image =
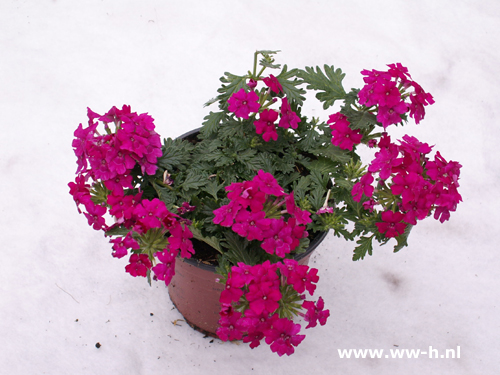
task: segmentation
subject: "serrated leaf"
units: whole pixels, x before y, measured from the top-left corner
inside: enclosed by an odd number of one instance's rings
[[[311,150],[310,152],[314,154],[314,155],[327,157],[334,161],[342,163],[348,163],[351,159],[347,151],[341,149],[337,146],[330,145],[327,147],[322,147]]]
[[[353,187],[353,183],[347,180],[338,178],[339,179],[334,179],[334,181],[335,185],[340,187],[351,192]]]
[[[185,169],[191,162],[191,152],[194,146],[190,143],[182,139],[173,139],[169,138],[164,140],[164,144],[162,148],[163,155],[158,160],[158,165],[170,171],[174,169]]]
[[[409,224],[407,224],[407,226],[405,229],[404,233],[403,233],[396,237],[397,243],[394,248],[394,252],[398,252],[400,250],[404,247],[408,246],[407,240],[411,230],[413,227],[413,225]]]
[[[372,243],[372,238],[374,237],[361,237],[355,242],[359,245],[355,247],[353,256],[352,260],[355,261],[364,259],[367,253],[368,253],[371,257],[373,248]]]
[[[222,190],[224,187],[225,186],[224,183],[218,184],[216,180],[210,180],[204,188],[206,192],[213,196],[216,201],[218,200],[218,192]]]
[[[303,88],[297,87],[304,82],[303,80],[298,78],[297,75],[299,71],[298,69],[293,69],[287,72],[287,65],[285,64],[281,73],[276,77],[281,85],[285,95],[289,101],[295,101],[295,104],[302,105],[305,98],[303,95],[307,92]]]
[[[318,159],[314,160],[307,164],[308,169],[310,170],[314,170],[323,174],[328,174],[333,173],[338,171],[338,165],[330,159],[321,157],[318,157]]]
[[[127,228],[119,226],[117,226],[109,229],[105,231],[105,236],[126,236],[131,230]]]
[[[262,50],[260,51],[256,51],[256,55],[260,54],[261,56],[262,54],[262,58],[259,62],[260,65],[266,68],[278,69],[282,65],[278,64],[274,64],[274,58],[275,57],[271,56],[281,51],[277,50],[277,51],[266,50]]]
[[[340,69],[336,69],[332,66],[324,65],[325,74],[318,65],[315,70],[311,67],[307,67],[303,70],[299,71],[299,75],[308,84],[307,89],[315,90],[320,92],[316,94],[317,99],[323,102],[323,108],[326,109],[334,104],[335,100],[341,100],[346,97],[346,93],[342,85],[342,81],[345,76]]]
[[[259,257],[257,256],[258,252],[249,251],[249,241],[245,238],[241,237],[235,233],[227,230],[224,234],[225,240],[222,244],[227,248],[226,256],[231,263],[235,265],[239,262],[242,262],[248,265],[256,265],[259,261]]]
[[[215,249],[220,253],[222,253],[222,250],[220,246],[220,242],[219,239],[213,236],[209,237],[208,236],[204,236],[199,229],[193,226],[188,227],[192,233],[194,238],[200,241],[204,242]]]
[[[358,111],[352,110],[345,114],[349,117],[350,127],[353,129],[366,129],[370,127],[370,126],[374,126],[377,122],[376,116],[370,112],[362,111]]]
[[[224,72],[225,76],[221,77],[220,80],[223,84],[217,91],[221,94],[217,96],[217,100],[221,101],[221,107],[224,108],[227,106],[227,100],[236,92],[243,88],[248,89],[246,82],[247,77],[243,76],[239,76],[232,74],[228,72]]]
[[[309,152],[314,149],[318,147],[319,143],[319,135],[315,128],[311,128],[306,131],[302,134],[301,135],[301,139],[299,142],[298,146],[303,150],[307,152]]]
[[[220,124],[225,117],[226,116],[225,112],[211,112],[204,118],[204,122],[202,124],[202,128],[200,129],[200,133],[202,133],[203,137],[208,137],[213,134],[217,133],[218,128]]]
[[[177,198],[175,193],[171,190],[167,188],[161,186],[153,182],[152,185],[154,188],[157,194],[159,199],[165,203],[167,207],[171,210],[176,201]]]
[[[187,191],[191,189],[199,189],[204,186],[208,183],[208,175],[205,173],[200,173],[200,171],[198,171],[190,170],[184,180],[180,185],[181,188],[185,191]]]

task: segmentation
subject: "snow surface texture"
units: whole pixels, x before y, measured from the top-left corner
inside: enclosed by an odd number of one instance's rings
[[[475,0],[365,1],[162,1],[158,0],[26,1],[3,0],[0,5],[0,107],[2,132],[0,142],[2,257],[0,264],[0,368],[8,374],[231,374],[301,374],[497,374],[500,368],[499,257],[496,236],[499,219],[499,119],[498,111],[500,2]],[[226,71],[238,74],[250,69],[255,49],[281,49],[278,60],[294,67],[328,64],[342,69],[347,75],[344,81],[346,88],[362,85],[361,69],[385,69],[385,64],[401,62],[436,101],[420,126],[410,125],[408,131],[423,141],[435,144],[446,158],[462,162],[461,191],[464,201],[445,225],[429,218],[413,229],[409,247],[394,255],[390,246],[375,248],[374,255],[360,262],[351,262],[353,245],[330,235],[315,253],[311,264],[320,270],[321,280],[316,294],[323,296],[332,315],[325,327],[311,329],[293,356],[280,358],[264,345],[252,351],[245,345],[204,338],[180,320],[161,282],[149,287],[145,279],[131,277],[123,271],[125,260],[112,259],[110,246],[100,232],[93,231],[77,212],[66,185],[73,180],[76,166],[71,144],[76,125],[86,122],[86,106],[101,114],[114,105],[130,104],[135,112],[150,112],[162,137],[174,137],[199,126],[208,109],[202,105],[216,94],[220,76]],[[400,348],[428,350],[429,346],[440,350],[460,348],[460,359],[436,359],[422,356],[418,359],[340,359],[337,349],[391,349]]]

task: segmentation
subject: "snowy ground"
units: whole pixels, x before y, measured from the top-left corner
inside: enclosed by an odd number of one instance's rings
[[[345,1],[172,1],[158,0],[26,1],[2,0],[0,4],[0,144],[2,261],[0,265],[0,368],[10,374],[202,374],[237,373],[244,374],[297,373],[330,374],[497,374],[500,368],[499,249],[495,236],[499,220],[499,129],[498,110],[500,2],[495,0]],[[130,104],[136,112],[149,112],[155,119],[158,132],[165,137],[174,137],[199,126],[207,111],[202,105],[216,94],[222,72],[243,73],[251,67],[253,52],[258,49],[281,49],[278,59],[292,67],[330,64],[346,72],[345,87],[360,87],[362,69],[383,69],[387,63],[401,62],[436,101],[423,123],[409,130],[420,139],[436,145],[445,157],[462,162],[461,191],[464,201],[448,223],[425,220],[413,230],[409,247],[394,256],[389,246],[375,249],[375,255],[360,262],[351,262],[352,245],[329,236],[312,258],[322,277],[318,294],[323,296],[332,314],[327,326],[312,330],[293,356],[280,358],[265,346],[253,350],[236,343],[224,343],[204,337],[184,324],[171,324],[180,318],[161,283],[149,287],[144,279],[134,279],[123,271],[124,261],[112,259],[109,243],[78,214],[67,188],[76,168],[71,142],[77,124],[86,121],[86,106],[102,113],[114,105]],[[460,347],[460,358],[376,359],[339,358],[338,349],[420,349],[428,352],[430,345],[440,353]]]

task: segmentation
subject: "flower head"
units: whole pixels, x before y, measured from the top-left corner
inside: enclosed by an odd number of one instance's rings
[[[231,96],[228,101],[229,105],[228,110],[233,113],[238,117],[240,117],[244,119],[248,119],[251,112],[255,113],[259,110],[260,106],[258,102],[259,98],[257,94],[253,91],[246,92],[243,88]]]

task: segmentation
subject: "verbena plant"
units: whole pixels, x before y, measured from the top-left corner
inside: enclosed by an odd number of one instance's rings
[[[305,336],[299,334],[300,326],[291,319],[300,314],[308,323],[307,328],[325,324],[329,314],[321,297],[315,302],[306,300],[306,293],[312,297],[319,279],[316,269],[298,263],[294,257],[306,250],[314,234],[331,230],[333,234],[355,242],[353,261],[372,254],[374,241],[384,244],[394,237],[394,252],[406,246],[410,229],[420,220],[432,216],[444,223],[461,200],[458,190],[460,163],[445,160],[438,151],[431,157],[432,147],[407,134],[395,143],[386,128],[405,125],[411,117],[417,124],[424,118],[426,106],[434,103],[432,96],[413,80],[404,66],[391,63],[386,71],[362,70],[364,87],[346,91],[342,84],[344,72],[331,66],[297,69],[275,63],[275,51],[256,51],[253,69],[242,75],[225,73],[216,97],[206,104],[219,106],[206,116],[199,130],[185,137],[160,140],[151,115],[132,112],[130,106],[114,107],[102,116],[88,109],[88,126],[77,128],[73,145],[78,160],[77,178],[68,185],[79,211],[87,217],[89,225],[109,236],[115,258],[130,256],[126,271],[132,275],[163,280],[168,284],[175,272],[176,257],[200,257],[201,243],[213,252],[222,284],[219,337],[224,340],[242,339],[254,348],[264,340],[274,353],[290,355]],[[325,110],[325,117],[308,117],[301,111],[308,91],[313,91]],[[357,151],[361,145],[373,149],[374,158],[365,165]],[[333,114],[331,107],[338,101],[341,109]]]

